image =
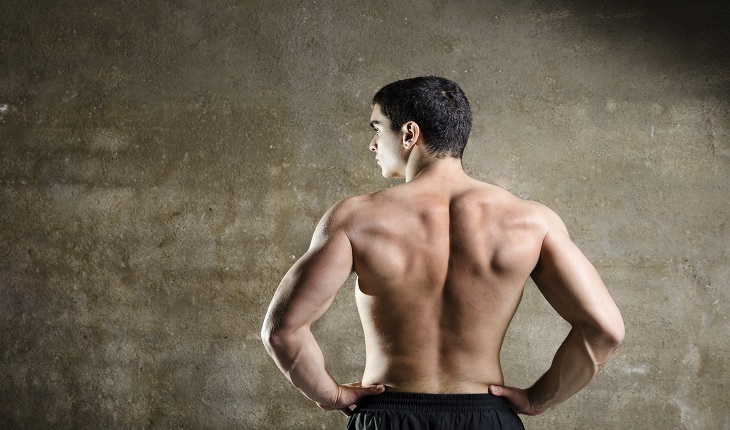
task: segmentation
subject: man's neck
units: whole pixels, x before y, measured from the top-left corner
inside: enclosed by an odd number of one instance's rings
[[[406,167],[406,173],[405,178],[407,183],[417,178],[436,176],[447,178],[454,178],[460,176],[465,175],[463,168],[461,159],[452,157],[446,157],[440,158],[419,153],[412,154]]]

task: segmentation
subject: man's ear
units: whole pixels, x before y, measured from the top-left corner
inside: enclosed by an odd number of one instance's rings
[[[416,122],[412,121],[407,121],[403,126],[401,130],[402,134],[402,143],[405,149],[410,149],[418,142],[421,137],[420,128]]]

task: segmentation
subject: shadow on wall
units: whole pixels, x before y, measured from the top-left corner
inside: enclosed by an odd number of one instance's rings
[[[584,23],[586,33],[595,34],[597,30],[603,30],[603,35],[608,38],[627,38],[637,43],[654,44],[657,50],[662,50],[662,57],[671,59],[671,64],[694,67],[703,72],[705,89],[726,100],[730,99],[730,2],[723,0],[670,0],[666,1],[648,0],[594,1],[588,0],[571,4],[559,3],[547,3],[541,6],[550,14],[570,14],[580,23]],[[652,61],[652,58],[640,58],[635,62]],[[575,29],[575,22],[571,22],[570,29]]]

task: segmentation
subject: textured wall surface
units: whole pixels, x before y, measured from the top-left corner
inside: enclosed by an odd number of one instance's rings
[[[337,199],[393,185],[380,175],[368,150],[370,97],[381,85],[402,78],[431,73],[459,81],[473,104],[475,124],[464,160],[470,174],[555,208],[602,275],[626,318],[627,340],[591,387],[545,415],[524,419],[528,429],[730,429],[730,264],[730,14],[726,2],[447,1],[443,0],[363,1],[89,1],[9,1],[0,5],[0,428],[156,428],[335,429],[343,427],[344,417],[321,411],[292,388],[265,353],[258,336],[264,311],[282,275],[307,246],[318,217]],[[530,283],[502,352],[507,384],[527,386],[545,371],[567,328]],[[342,383],[358,380],[365,359],[351,279],[316,329],[332,374]]]

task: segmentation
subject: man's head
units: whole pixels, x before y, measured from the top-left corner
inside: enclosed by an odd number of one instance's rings
[[[419,126],[428,153],[438,157],[450,157],[461,158],[471,129],[472,117],[469,102],[460,87],[454,82],[444,78],[429,76],[396,81],[381,88],[373,97],[372,104],[378,106],[383,114],[390,122],[392,129],[396,131],[409,121],[415,122]]]

